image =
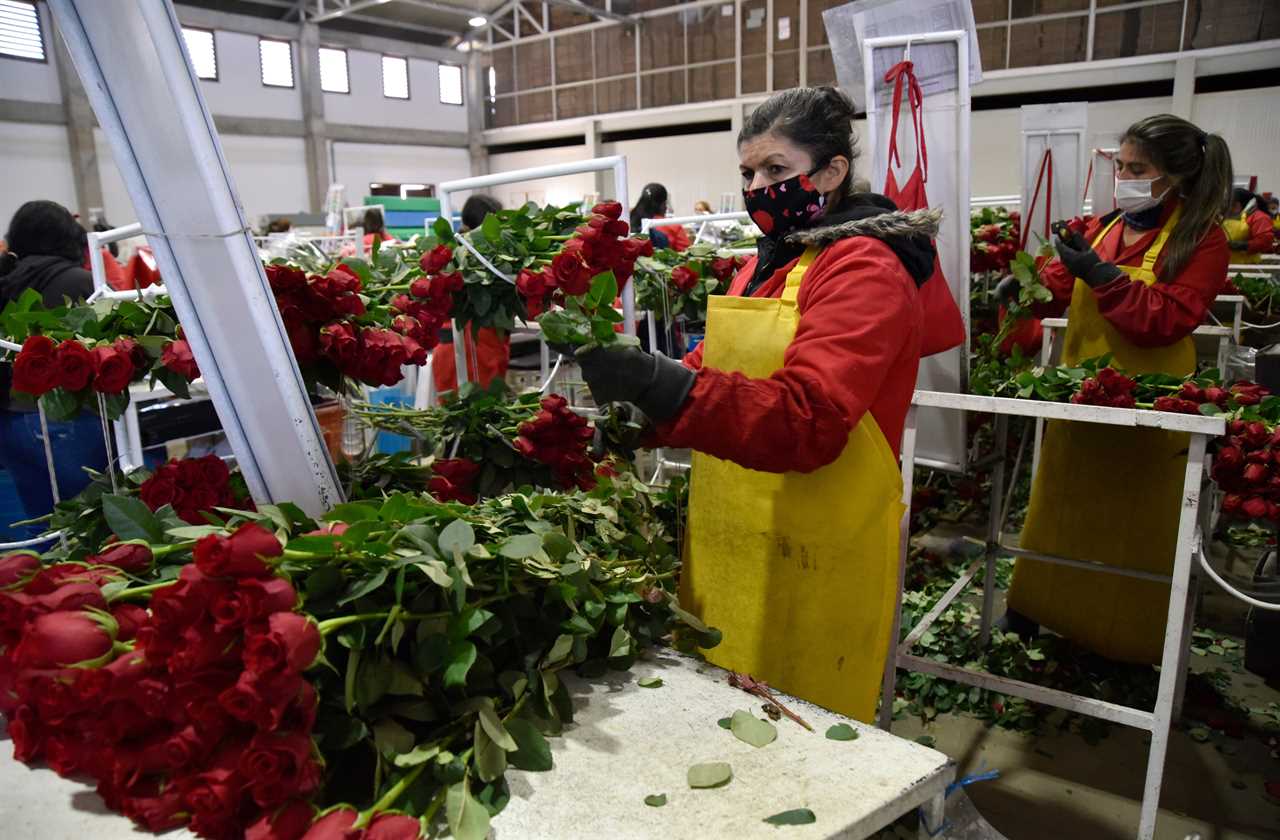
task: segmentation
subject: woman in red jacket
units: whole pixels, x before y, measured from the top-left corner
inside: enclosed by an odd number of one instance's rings
[[[1223,222],[1222,227],[1229,240],[1232,264],[1255,264],[1262,261],[1262,254],[1271,253],[1273,246],[1272,219],[1260,206],[1259,198],[1249,190],[1242,188],[1234,188],[1232,196],[1231,205]]]
[[[1051,318],[1070,308],[1061,361],[1070,364],[1110,354],[1113,365],[1129,373],[1164,373],[1182,378],[1196,370],[1196,352],[1191,335],[1225,284],[1229,250],[1220,224],[1230,198],[1232,167],[1225,140],[1173,115],[1157,115],[1137,122],[1127,130],[1115,159],[1117,211],[1092,221],[1084,231],[1056,244],[1059,256],[1042,269],[1041,278],[1055,296],[1038,314]],[[1063,422],[1048,424],[1020,544],[1031,551],[1166,575],[1171,574],[1188,444],[1186,434]],[[1019,558],[1008,599],[1007,627],[1027,635],[1041,623],[1101,654],[1120,661],[1159,663],[1162,650],[1169,595],[1169,584]]]
[[[896,456],[917,373],[923,327],[916,290],[933,272],[936,257],[932,243],[941,213],[930,209],[902,214],[884,196],[852,192],[853,105],[842,92],[827,87],[793,89],[775,95],[750,114],[737,140],[746,207],[764,233],[757,257],[744,266],[725,295],[710,300],[705,342],[681,363],[633,347],[586,350],[577,359],[596,402],[631,401],[649,417],[656,445],[693,448],[688,550],[680,600],[723,633],[723,644],[707,653],[712,661],[867,721],[875,709],[895,600],[902,490]]]

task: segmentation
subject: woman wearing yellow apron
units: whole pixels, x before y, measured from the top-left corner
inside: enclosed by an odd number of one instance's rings
[[[1231,205],[1222,224],[1223,229],[1229,241],[1232,264],[1255,264],[1262,261],[1262,255],[1273,251],[1272,218],[1260,208],[1258,197],[1245,188],[1234,188]]]
[[[1056,306],[1046,305],[1042,317],[1058,316],[1070,304],[1062,360],[1065,365],[1111,353],[1115,365],[1131,373],[1191,374],[1197,356],[1190,336],[1225,283],[1229,249],[1219,222],[1230,198],[1231,164],[1226,142],[1173,115],[1158,115],[1141,120],[1127,130],[1115,159],[1117,212],[1091,221],[1083,234],[1056,243],[1059,257],[1042,268],[1041,279],[1054,293]],[[1166,574],[1172,570],[1187,448],[1186,434],[1055,421],[1047,426],[1021,544],[1037,552]],[[1169,585],[1020,558],[1016,565],[1004,626],[1021,633],[1034,633],[1037,622],[1111,659],[1158,664],[1162,651],[1169,593]]]
[[[745,264],[726,295],[710,299],[705,342],[680,363],[635,348],[596,350],[579,357],[584,377],[597,401],[631,401],[653,421],[653,444],[695,449],[682,603],[723,632],[723,643],[709,652],[710,660],[837,711],[871,721],[888,646],[896,588],[902,487],[896,456],[919,362],[922,325],[916,290],[933,273],[938,212],[901,213],[884,196],[852,192],[853,104],[833,87],[779,93],[751,113],[737,139],[747,209],[764,234],[757,258]]]

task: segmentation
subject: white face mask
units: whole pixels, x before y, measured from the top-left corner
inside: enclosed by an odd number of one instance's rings
[[[1157,179],[1130,179],[1128,180],[1116,180],[1114,192],[1117,207],[1128,213],[1136,213],[1154,207],[1162,201],[1167,190],[1158,196],[1152,196],[1152,186]]]

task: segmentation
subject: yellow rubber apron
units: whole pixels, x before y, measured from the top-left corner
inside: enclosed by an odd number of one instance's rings
[[[1242,212],[1238,218],[1227,218],[1222,223],[1222,227],[1229,241],[1248,241],[1251,236],[1251,232],[1246,213]],[[1262,262],[1262,255],[1258,253],[1250,253],[1246,251],[1231,251],[1230,258],[1230,264],[1255,264]]]
[[[1047,424],[1021,543],[1027,550],[1164,574],[1172,571],[1188,442],[1187,434],[1059,421]],[[1112,660],[1158,664],[1163,647],[1169,592],[1167,584],[1018,558],[1008,600],[1010,608]],[[1111,353],[1115,364],[1129,373],[1164,373],[1182,377],[1195,371],[1195,346],[1190,336],[1164,348],[1139,348],[1128,341],[1099,313],[1094,292],[1081,280],[1075,281],[1063,351],[1064,365]],[[1156,283],[1155,263],[1181,213],[1180,208],[1173,213],[1144,255],[1141,266],[1119,266],[1135,282]],[[1092,242],[1096,248],[1119,218],[1119,214]]]
[[[897,461],[873,417],[867,412],[853,431],[837,461],[810,474],[760,472],[696,452],[693,457],[689,519],[688,554],[681,581],[681,603],[724,633],[721,645],[707,652],[713,664],[757,677],[784,691],[869,723],[874,715],[889,638],[896,590],[902,486]],[[811,248],[789,274],[781,299],[716,296],[709,301],[703,362],[706,366],[764,379],[782,367],[800,317],[795,304],[804,273],[817,253]]]

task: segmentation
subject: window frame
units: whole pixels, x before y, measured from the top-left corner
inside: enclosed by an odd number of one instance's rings
[[[323,72],[319,73],[321,92],[325,94],[346,95],[351,95],[350,60],[348,48],[335,46],[322,45],[317,49],[322,50],[328,50],[342,53],[345,70],[346,90],[328,90],[323,87]]]
[[[211,41],[213,58],[214,74],[212,77],[200,77],[193,61],[192,69],[196,70],[197,80],[216,83],[220,81],[220,72],[217,51],[216,30],[204,27],[192,26],[182,24],[180,30],[189,30],[209,33]],[[184,38],[184,46],[187,46],[189,53],[190,47],[185,42],[185,35]]]
[[[41,64],[49,64],[49,54],[50,50],[47,41],[39,3],[34,0],[12,0],[15,2],[22,3],[31,7],[34,14],[39,42],[41,57],[37,58],[26,56],[13,55],[8,53],[0,53],[0,59],[23,61]]]
[[[438,96],[440,104],[442,104],[453,107],[465,107],[466,103],[466,78],[463,65],[446,62],[439,62],[437,71],[438,79]],[[447,67],[452,68],[457,70],[459,78],[459,102],[447,102],[443,97],[442,82],[442,76],[441,71]]]
[[[411,101],[412,95],[411,82],[409,68],[409,57],[384,53],[380,55],[381,85],[384,98],[396,101]],[[403,61],[405,70],[405,97],[388,95],[387,91],[386,76],[386,63],[388,59]]]
[[[293,41],[286,39],[258,36],[259,46],[259,78],[261,86],[268,89],[287,90],[293,90],[297,88],[297,80],[293,64]],[[262,44],[266,42],[281,43],[287,45],[289,52],[289,72],[290,84],[284,85],[268,83],[265,79],[265,65],[263,59]]]

